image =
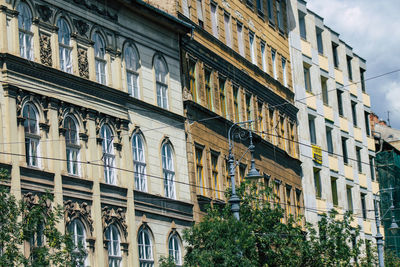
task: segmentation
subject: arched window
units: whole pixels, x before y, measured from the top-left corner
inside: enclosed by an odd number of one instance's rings
[[[25,58],[29,60],[33,60],[33,44],[32,40],[33,34],[31,30],[32,22],[32,13],[29,7],[26,3],[21,1],[18,5],[17,8],[18,13],[19,11],[18,17],[19,37],[19,41],[20,53],[21,57]]]
[[[39,167],[38,158],[38,154],[39,140],[40,138],[39,134],[39,130],[38,113],[34,105],[30,103],[26,103],[23,109],[24,127],[25,135],[25,139],[26,161],[28,166],[32,166]]]
[[[152,248],[152,244],[151,240],[150,235],[147,229],[141,229],[138,234],[138,241],[139,259],[140,267],[153,267],[154,265],[154,261]]]
[[[61,70],[66,71],[64,72],[72,73],[72,69],[71,54],[72,48],[70,42],[71,35],[71,31],[69,26],[66,20],[62,18],[60,18],[57,23],[57,27],[59,28],[58,34],[59,50],[60,66]]]
[[[172,149],[170,144],[166,143],[162,145],[162,163],[164,182],[165,196],[169,198],[175,198],[175,194],[174,181],[175,178],[174,165],[172,154]]]
[[[102,140],[102,148],[104,164],[104,170],[105,182],[109,184],[115,184],[115,175],[114,171],[115,163],[115,158],[113,146],[113,137],[111,129],[108,125],[107,126],[106,124],[101,127],[100,132]]]
[[[97,31],[93,36],[93,41],[95,42],[94,46],[95,56],[95,60],[96,78],[97,82],[101,83],[102,84],[106,84],[106,70],[105,49],[105,43],[103,39],[100,34]]]
[[[125,62],[127,77],[127,81],[128,91],[130,95],[136,98],[139,98],[139,76],[138,69],[140,68],[139,59],[138,55],[135,49],[130,45],[129,45],[125,47],[124,54]]]
[[[108,243],[108,266],[111,267],[120,267],[122,259],[120,245],[120,236],[118,230],[114,225],[110,225],[106,230],[106,238],[109,242]]]
[[[168,243],[169,256],[171,256],[174,260],[174,261],[177,266],[181,266],[182,265],[181,248],[181,243],[179,238],[177,234],[174,234],[170,236]]]
[[[167,72],[167,67],[163,60],[160,56],[157,56],[154,61],[154,66],[156,78],[157,101],[157,106],[167,109],[168,107],[168,91],[167,78],[168,70]]]
[[[66,151],[67,167],[68,173],[75,175],[79,175],[79,163],[78,165],[80,147],[79,143],[78,128],[77,124],[75,120],[72,116],[66,116],[65,120],[64,121],[65,137],[66,145]]]
[[[132,137],[132,146],[133,160],[135,172],[134,176],[135,178],[135,189],[138,190],[143,191],[147,191],[146,172],[146,164],[144,150],[143,137],[139,134],[134,134]]]
[[[75,260],[76,264],[75,266],[80,267],[88,266],[87,260],[86,241],[86,236],[85,229],[82,223],[77,219],[75,219],[69,224],[68,229],[72,239],[74,246],[73,256]]]

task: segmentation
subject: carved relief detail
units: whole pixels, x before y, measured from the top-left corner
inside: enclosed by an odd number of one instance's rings
[[[87,54],[87,50],[86,50],[82,48],[78,48],[78,59],[79,75],[84,78],[88,79],[89,77],[89,67]]]
[[[36,4],[36,7],[41,19],[45,22],[49,22],[49,20],[51,17],[53,12],[48,6],[44,5],[42,5]]]
[[[90,206],[85,202],[81,203],[75,202],[73,202],[70,200],[64,202],[64,217],[66,225],[70,224],[74,219],[78,219],[83,223],[84,223],[86,227],[90,232],[91,237],[94,230],[93,224],[93,220],[91,216],[91,211]]]
[[[127,227],[124,210],[121,208],[116,209],[106,206],[102,208],[102,219],[103,231],[104,231],[111,225],[117,226],[125,238],[126,239],[128,233],[127,231]]]
[[[43,34],[41,34],[40,37],[40,57],[42,64],[52,67],[52,56],[51,45],[50,36]]]

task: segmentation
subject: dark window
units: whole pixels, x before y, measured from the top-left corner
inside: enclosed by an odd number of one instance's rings
[[[365,70],[361,68],[360,69],[360,76],[362,91],[365,92],[365,76],[364,78]]]
[[[351,63],[352,57],[348,56],[346,56],[347,63],[348,75],[349,80],[353,80],[352,71],[352,65]]]
[[[316,32],[317,46],[319,54],[323,54],[324,53],[323,46],[322,34],[323,30],[319,28],[316,28]]]
[[[308,65],[307,67],[304,63],[303,67],[304,71],[305,88],[306,91],[310,92],[312,91],[311,86],[310,68]]]
[[[343,107],[342,93],[344,93],[340,90],[337,90],[337,95],[338,107],[338,111],[340,116],[344,116]]]
[[[325,105],[329,105],[328,93],[327,84],[327,79],[325,77],[321,76],[321,84],[322,96],[323,102]]]
[[[310,116],[309,115],[309,120],[308,118],[309,124],[310,141],[312,144],[316,144],[316,139],[315,122],[315,118]]]
[[[375,171],[374,162],[374,158],[371,156],[369,156],[369,161],[371,176],[371,180],[373,180],[374,182],[375,178]]]
[[[326,127],[326,133],[327,145],[327,149],[329,154],[333,154],[333,149],[332,132],[332,128],[328,127]]]
[[[321,198],[322,194],[321,179],[320,174],[320,170],[318,169],[314,169],[314,182],[316,198]]]
[[[252,8],[253,6],[253,0],[246,0],[246,4],[250,7]],[[257,2],[259,2],[258,0]]]
[[[352,187],[348,186],[346,188],[347,197],[348,207],[348,212],[349,210],[352,214],[353,213],[353,209],[352,194]]]
[[[364,112],[365,119],[365,123],[366,131],[367,136],[370,136],[371,132],[370,134],[370,125],[369,114],[368,112]]]
[[[273,0],[267,0],[267,4],[268,12],[269,21],[273,24],[274,24],[274,15],[273,4]]]
[[[333,59],[334,63],[334,67],[337,68],[339,67],[339,62],[338,53],[337,48],[338,50],[338,45],[332,42]]]
[[[356,147],[356,154],[357,162],[358,172],[362,173],[360,172],[362,172],[362,168],[361,153],[361,148]]]
[[[353,101],[351,101],[352,116],[353,118],[353,125],[357,127],[357,113],[356,106],[357,108],[357,103]]]
[[[283,5],[283,1],[281,0],[276,2],[276,7],[277,21],[278,27],[281,32],[284,32],[284,28],[283,15],[283,9],[284,11]]]
[[[337,179],[333,177],[331,177],[331,183],[332,199],[333,205],[336,206],[338,205],[338,200],[337,183]]]
[[[342,146],[343,160],[345,164],[348,164],[348,158],[347,147],[347,143],[346,145],[347,139],[343,137],[341,138]]]
[[[257,0],[257,10],[260,15],[264,16],[263,5],[263,0]]]
[[[307,39],[306,36],[306,29],[305,18],[305,14],[300,12],[299,11],[298,17],[299,15],[299,22],[300,34],[301,38],[305,40]]]
[[[361,199],[362,211],[363,219],[366,220],[367,218],[366,200],[365,197],[366,199],[366,194],[361,193],[360,195]]]

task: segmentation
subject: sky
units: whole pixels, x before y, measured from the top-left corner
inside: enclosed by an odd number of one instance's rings
[[[338,37],[351,46],[356,54],[367,60],[367,71],[364,76],[366,80],[369,78],[400,69],[400,0],[307,0],[307,8],[324,18],[324,24],[341,35]],[[390,125],[394,128],[400,129],[400,71],[380,77],[372,79],[366,82],[366,89],[371,98],[371,109],[375,113],[383,120],[387,121],[389,111]]]

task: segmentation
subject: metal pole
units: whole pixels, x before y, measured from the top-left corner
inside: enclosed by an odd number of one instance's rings
[[[378,202],[374,202],[376,203],[375,208],[375,218],[377,230],[376,240],[377,244],[378,251],[379,267],[384,267],[384,254],[383,241],[383,237],[381,233],[380,232],[380,220],[378,212]]]

